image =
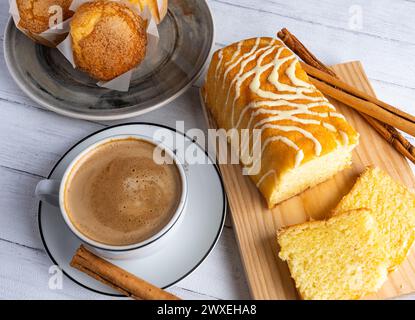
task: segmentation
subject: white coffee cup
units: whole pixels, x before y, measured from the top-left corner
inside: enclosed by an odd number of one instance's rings
[[[66,169],[62,179],[58,180],[47,179],[40,181],[36,187],[35,194],[38,199],[60,208],[62,216],[66,224],[75,236],[81,240],[88,248],[104,257],[112,259],[124,259],[135,258],[148,255],[154,252],[168,241],[177,229],[183,219],[187,201],[187,196],[188,192],[187,185],[187,180],[184,168],[173,151],[161,143],[145,136],[135,135],[116,135],[99,141],[91,145],[76,156]],[[135,139],[151,143],[159,147],[171,157],[178,170],[182,185],[179,203],[172,217],[164,227],[158,232],[146,240],[133,244],[120,246],[110,245],[101,243],[89,238],[75,227],[71,221],[65,208],[64,189],[72,170],[79,160],[87,154],[91,152],[101,145],[109,142],[123,139]]]

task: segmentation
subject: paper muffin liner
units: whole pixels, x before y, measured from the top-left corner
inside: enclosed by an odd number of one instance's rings
[[[71,18],[67,19],[61,23],[54,26],[54,27],[47,30],[39,34],[35,34],[24,28],[19,25],[20,20],[20,16],[16,0],[9,0],[9,12],[12,17],[16,27],[22,32],[34,41],[47,46],[51,47],[55,47],[65,38],[69,31],[69,26]]]
[[[146,56],[156,48],[158,44],[159,36],[157,25],[150,12],[146,6],[142,12],[138,5],[132,4],[124,0],[111,0],[111,1],[124,3],[134,10],[145,20],[147,20],[147,41]],[[141,64],[136,67],[109,81],[100,81],[95,84],[100,87],[125,92],[129,90],[132,74],[134,70],[140,67]],[[73,55],[72,44],[72,38],[69,32],[66,38],[56,47],[72,65],[75,69],[76,66]],[[70,9],[75,12],[80,5],[89,2],[93,2],[93,0],[73,0]]]
[[[164,18],[167,13],[168,7],[168,0],[155,0],[155,2],[157,5],[158,14],[157,12],[158,17],[152,16],[158,25]],[[138,6],[138,2],[140,2],[140,0],[129,0],[130,3],[136,3]],[[159,18],[160,20],[157,19]]]

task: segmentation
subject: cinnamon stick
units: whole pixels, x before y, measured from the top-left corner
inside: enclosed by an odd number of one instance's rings
[[[397,128],[414,136],[415,136],[415,122],[408,120],[378,106],[372,102],[366,101],[360,98],[338,89],[331,85],[310,76],[311,83],[317,87],[320,91],[336,100],[337,100],[357,110],[361,113],[364,113],[374,118]]]
[[[365,120],[389,143],[400,153],[414,163],[415,163],[415,149],[408,140],[405,139],[398,130],[388,124],[379,121],[363,113],[360,113]],[[320,70],[324,74],[330,75],[338,79],[338,78],[334,71],[330,69],[326,66],[311,53],[298,39],[285,28],[278,32],[278,37],[295,53],[304,61],[315,69]],[[365,94],[365,96],[357,95],[359,97],[372,102],[382,102],[371,96]],[[355,90],[349,90],[349,92],[356,94]],[[309,72],[313,69],[309,68]],[[352,89],[356,89],[350,86]],[[314,73],[315,77],[316,73]]]
[[[319,60],[292,34],[284,27],[282,30],[277,33],[278,37],[295,53],[304,61],[315,68],[319,69],[328,74],[335,76],[335,74],[332,70],[327,67]]]
[[[70,265],[75,268],[85,273],[99,281],[115,289],[126,296],[136,299],[149,300],[180,300],[180,298],[161,289],[156,287],[149,283],[97,256],[81,245],[72,259]]]
[[[364,100],[375,104],[382,109],[392,113],[411,122],[415,123],[415,116],[414,116],[396,108],[354,87],[342,81],[338,78],[328,74],[304,62],[299,62],[308,75],[312,77],[320,80],[346,92],[354,96]]]
[[[401,154],[409,160],[415,164],[415,155],[414,157],[415,152],[414,148],[394,127],[385,124],[365,114],[361,114],[370,125],[375,128],[377,132]]]

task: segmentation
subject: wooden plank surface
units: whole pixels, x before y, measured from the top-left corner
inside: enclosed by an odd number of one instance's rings
[[[335,101],[331,100],[338,110],[344,114],[348,120],[361,135],[360,143],[353,153],[353,163],[352,167],[341,172],[333,178],[290,199],[280,204],[270,211],[267,207],[263,198],[248,176],[242,176],[240,165],[220,165],[228,196],[231,210],[231,214],[238,243],[252,296],[256,299],[297,299],[298,295],[286,264],[278,258],[278,250],[276,238],[276,233],[279,228],[303,222],[311,219],[321,219],[326,217],[344,195],[350,190],[358,176],[367,165],[375,165],[385,170],[395,179],[413,189],[415,185],[415,179],[407,161],[385,142],[365,121],[362,117],[353,110]],[[410,255],[398,270],[389,275],[389,279],[378,293],[368,298],[390,298],[409,293],[415,292],[415,252],[411,251]],[[360,62],[351,62],[334,66],[335,72],[346,82],[370,94],[375,95]],[[209,127],[215,127],[213,119],[209,117]]]

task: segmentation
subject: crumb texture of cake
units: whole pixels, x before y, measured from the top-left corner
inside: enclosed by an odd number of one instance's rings
[[[324,96],[310,82],[307,75],[292,52],[278,39],[263,37],[243,40],[219,50],[213,56],[202,92],[205,104],[215,120],[219,128],[243,130],[248,128],[250,135],[250,145],[254,145],[252,132],[255,128],[261,131],[261,153],[249,163],[242,161],[245,166],[260,163],[260,172],[250,176],[265,198],[270,209],[276,204],[328,179],[344,168],[350,166],[352,149],[358,144],[358,134],[346,120]]]
[[[371,209],[378,224],[381,235],[382,241],[386,244],[386,248],[389,255],[390,263],[389,270],[392,271],[398,267],[406,258],[414,242],[415,234],[415,195],[404,186],[392,179],[387,173],[376,167],[368,167],[358,179],[349,194],[344,197],[334,210],[334,214],[340,214],[344,211],[363,207]]]
[[[71,26],[70,33],[72,37],[72,46],[75,64],[80,69],[86,72],[95,79],[103,81],[109,81],[126,72],[132,69],[142,62],[145,58],[147,42],[146,23],[138,14],[125,4],[112,1],[99,0],[85,3],[78,8],[71,22]]]
[[[291,275],[294,280],[301,298],[308,300],[336,300],[359,299],[380,289],[387,278],[388,260],[387,253],[379,235],[376,220],[368,209],[359,209],[346,212],[333,217],[325,221],[312,221],[283,229],[278,234],[278,239],[281,249],[279,255],[282,260],[287,261]]]

